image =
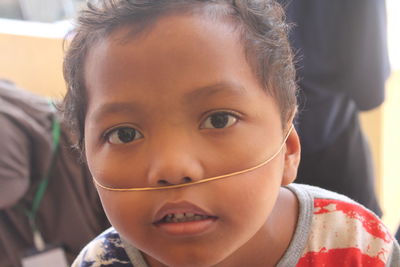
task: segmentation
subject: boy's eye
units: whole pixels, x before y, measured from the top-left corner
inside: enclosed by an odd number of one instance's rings
[[[238,116],[228,112],[217,112],[208,116],[204,122],[202,124],[200,128],[210,129],[211,128],[217,128],[215,129],[226,128],[231,126],[238,121]]]
[[[137,139],[143,138],[143,135],[137,130],[133,128],[129,127],[121,127],[112,130],[107,133],[106,136],[107,141],[112,144],[123,144],[131,142]]]

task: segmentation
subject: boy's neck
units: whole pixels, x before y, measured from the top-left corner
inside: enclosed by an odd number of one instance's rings
[[[255,236],[230,258],[226,259],[230,261],[220,267],[231,266],[256,266],[271,267],[276,266],[285,253],[288,247],[296,229],[298,214],[298,201],[294,193],[285,188],[281,188],[276,204],[268,220]]]

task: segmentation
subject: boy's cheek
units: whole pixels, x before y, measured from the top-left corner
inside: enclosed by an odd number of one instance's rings
[[[98,187],[98,192],[104,209],[109,220],[116,229],[122,233],[128,232],[132,229],[136,229],[139,225],[152,223],[151,218],[151,200],[144,196],[144,192],[119,192],[109,191]],[[143,228],[144,232],[147,229]]]

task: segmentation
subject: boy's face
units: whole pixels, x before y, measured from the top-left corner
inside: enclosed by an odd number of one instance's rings
[[[85,125],[85,146],[88,163],[93,176],[104,185],[117,188],[150,187],[184,183],[237,171],[254,166],[263,161],[277,151],[285,135],[281,128],[280,114],[274,99],[264,92],[247,63],[238,35],[229,24],[188,16],[174,16],[160,19],[148,33],[136,38],[126,38],[129,28],[119,29],[92,49],[86,60],[85,77],[88,96],[88,104]],[[293,130],[281,153],[268,164],[251,172],[212,182],[176,189],[141,192],[114,192],[98,188],[103,205],[112,224],[126,240],[145,253],[148,260],[158,260],[167,265],[211,265],[232,257],[250,245],[255,245],[271,226],[268,222],[282,185],[290,182],[294,177],[298,161],[298,138]]]

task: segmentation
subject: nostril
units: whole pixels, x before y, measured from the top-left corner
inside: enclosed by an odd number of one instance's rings
[[[189,177],[184,177],[183,180],[184,183],[187,183],[192,182],[192,179]]]
[[[158,183],[160,186],[165,186],[170,184],[165,180],[159,180]]]
[[[168,186],[176,184],[179,184],[177,183],[173,183],[167,180],[161,179],[159,180],[157,181],[159,182],[157,182],[159,186]],[[181,179],[181,183],[189,183],[193,181],[190,177],[184,177]]]

